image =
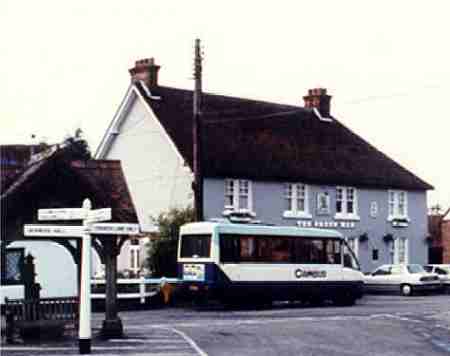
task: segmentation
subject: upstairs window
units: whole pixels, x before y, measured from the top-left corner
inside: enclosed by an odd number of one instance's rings
[[[407,192],[405,191],[393,190],[389,190],[388,194],[389,198],[388,205],[389,209],[389,213],[388,220],[399,219],[408,219],[407,198]]]
[[[336,214],[335,218],[340,219],[338,218],[345,219],[359,219],[357,212],[357,190],[352,187],[336,187]]]
[[[236,180],[228,179],[225,182],[225,206],[234,206],[234,187]]]
[[[225,212],[229,213],[233,211],[246,212],[253,213],[252,208],[252,183],[250,180],[236,179],[225,179]]]
[[[284,187],[284,192],[285,210],[283,216],[287,218],[291,217],[294,218],[311,218],[311,215],[309,214],[308,193],[308,187],[306,184],[298,183],[286,183]]]
[[[238,203],[239,209],[249,209],[249,186],[250,184],[248,180],[239,180],[239,192]]]

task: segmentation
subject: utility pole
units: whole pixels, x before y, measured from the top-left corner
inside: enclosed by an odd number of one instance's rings
[[[201,112],[202,82],[202,56],[201,52],[200,39],[195,39],[194,75],[195,85],[193,95],[193,159],[194,181],[193,185],[194,191],[194,203],[195,217],[196,221],[203,221],[203,183],[202,160],[202,135]]]

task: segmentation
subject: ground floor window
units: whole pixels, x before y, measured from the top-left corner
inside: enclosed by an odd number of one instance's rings
[[[139,246],[131,246],[130,251],[130,268],[133,272],[137,273],[140,269],[140,250]]]
[[[403,237],[400,237],[394,240],[394,263],[397,264],[404,264],[408,263],[408,242],[407,238]]]
[[[379,253],[378,249],[372,249],[372,260],[374,261],[378,261],[379,257]]]
[[[394,241],[390,242],[389,243],[389,264],[394,264],[395,262],[395,254]]]
[[[1,264],[2,264],[0,272],[1,272],[1,285],[16,284],[21,284],[23,281],[23,276],[22,276],[24,260],[24,248],[6,248],[2,249]]]

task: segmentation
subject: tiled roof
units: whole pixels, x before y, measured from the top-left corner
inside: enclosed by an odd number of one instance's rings
[[[31,151],[38,152],[41,146],[35,145],[0,145],[0,189],[0,193],[9,186],[22,171],[30,159]]]
[[[6,215],[14,215],[26,210],[29,205],[41,208],[61,207],[44,205],[59,201],[76,202],[77,205],[63,207],[78,207],[85,198],[90,198],[94,209],[99,208],[112,207],[113,222],[137,222],[137,217],[119,161],[102,160],[78,161],[68,161],[64,159],[64,149],[57,149],[46,157],[23,166],[16,174],[13,180],[6,187],[1,181],[0,188],[1,194],[0,199],[3,219]],[[1,170],[8,167],[5,160],[1,166]]]
[[[365,141],[334,118],[330,122],[320,120],[312,110],[301,107],[209,94],[204,94],[202,98],[203,122],[203,172],[205,177],[239,177],[260,180],[302,181],[307,183],[352,185],[357,186],[419,190],[433,189],[433,187],[404,168]],[[188,164],[192,169],[192,91],[160,86],[151,88],[151,95],[160,99],[150,98],[140,84],[135,84]]]

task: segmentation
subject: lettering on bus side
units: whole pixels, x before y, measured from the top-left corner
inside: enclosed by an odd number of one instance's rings
[[[324,270],[304,270],[299,268],[295,270],[295,274],[296,278],[326,278],[327,276],[327,272]]]

